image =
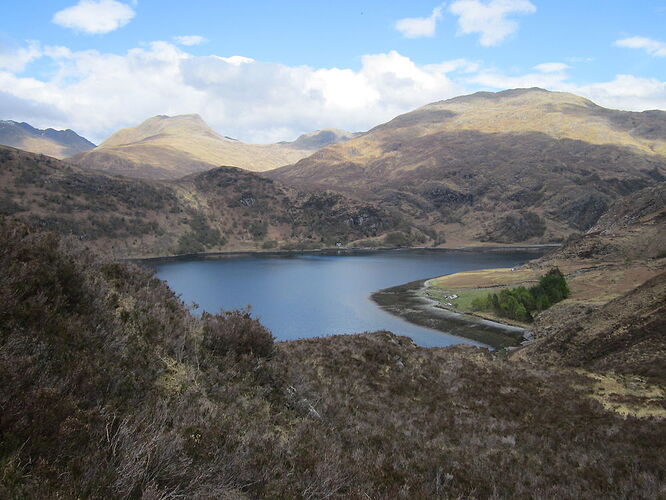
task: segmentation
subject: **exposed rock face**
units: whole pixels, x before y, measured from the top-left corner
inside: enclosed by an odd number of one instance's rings
[[[652,187],[646,188],[636,193],[617,200],[585,234],[572,236],[548,259],[603,259],[607,261],[630,259],[649,259],[666,250],[666,182],[661,182]]]
[[[602,108],[587,100],[574,95],[534,89],[518,89],[496,93],[480,93],[431,104],[395,119],[349,141],[328,147],[292,165],[265,173],[269,177],[307,189],[333,189],[358,198],[373,201],[399,211],[414,220],[468,240],[485,239],[539,242],[557,241],[573,233],[589,229],[614,200],[666,179],[666,112],[629,113]],[[511,237],[488,226],[506,225],[508,221],[524,220],[529,211],[543,219],[545,229],[522,231]]]

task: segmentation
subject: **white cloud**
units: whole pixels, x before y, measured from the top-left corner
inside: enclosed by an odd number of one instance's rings
[[[255,60],[241,56],[195,56],[169,42],[154,42],[119,55],[90,51],[73,51],[65,47],[42,47],[39,52],[49,66],[57,69],[48,76],[28,77],[16,70],[0,70],[0,110],[4,105],[13,110],[10,118],[23,120],[39,127],[72,128],[97,143],[119,129],[135,125],[153,115],[199,113],[217,132],[249,142],[271,142],[293,139],[303,132],[329,127],[356,131],[365,130],[425,104],[478,90],[539,86],[583,95],[605,106],[630,110],[666,109],[666,82],[620,74],[610,81],[580,86],[571,82],[566,67],[549,73],[535,69],[525,74],[506,74],[498,70],[482,68],[479,63],[460,59],[422,66],[395,51],[362,56],[359,69],[292,66]]]
[[[26,47],[14,47],[12,48],[0,46],[0,70],[6,70],[14,72],[22,72],[29,63],[42,56],[42,50],[39,42],[33,41],[28,41]]]
[[[75,52],[60,48],[49,48],[44,57],[51,58],[58,70],[48,78],[35,79],[0,70],[0,91],[49,109],[63,118],[46,122],[44,117],[36,117],[34,125],[74,129],[94,141],[100,141],[120,128],[134,125],[156,114],[199,113],[219,133],[250,142],[270,142],[293,139],[301,133],[327,127],[355,130],[365,130],[424,104],[464,93],[467,89],[451,81],[441,66],[421,66],[396,52],[363,56],[359,70],[285,65],[255,60],[241,56],[222,57],[216,56],[196,57],[170,43],[154,42],[144,47],[133,49],[122,55],[107,54],[96,51]],[[459,61],[447,68],[463,68],[464,64]]]
[[[644,37],[640,37],[636,36],[615,41],[616,46],[625,48],[640,49],[644,50],[649,54],[656,57],[666,57],[666,43],[648,38]]]
[[[194,46],[199,45],[208,41],[207,39],[201,36],[197,35],[186,35],[182,36],[177,36],[173,37],[174,41],[180,45],[189,46]]]
[[[466,81],[487,88],[501,90],[511,88],[541,87],[549,90],[569,92],[585,97],[602,106],[617,109],[636,111],[655,109],[666,110],[666,82],[651,78],[640,78],[632,75],[620,74],[610,81],[581,85],[571,82],[566,71],[548,73],[538,72],[515,76],[506,75],[496,70],[485,70]]]
[[[432,64],[424,66],[427,70],[444,73],[475,73],[480,70],[481,66],[478,62],[470,61],[463,58],[447,61],[442,63]]]
[[[442,16],[442,7],[439,6],[434,8],[430,16],[426,18],[406,18],[398,20],[395,24],[395,29],[401,32],[404,37],[408,38],[431,37],[435,35],[437,22]]]
[[[458,27],[460,34],[466,34],[479,33],[481,46],[493,46],[502,42],[505,38],[518,30],[518,22],[507,17],[513,14],[531,14],[536,12],[536,7],[528,0],[490,0],[486,2],[479,0],[458,0],[450,5],[449,10],[452,14],[459,16]]]
[[[564,71],[570,68],[567,64],[555,62],[548,63],[541,63],[533,68],[543,73],[556,73]]]
[[[52,22],[61,26],[90,34],[102,34],[111,32],[127,24],[135,16],[135,12],[129,5],[113,0],[81,0],[75,5],[64,9],[56,13],[52,18]]]
[[[570,57],[566,58],[567,61],[571,63],[587,63],[592,62],[596,59],[592,57],[572,56],[574,57]]]

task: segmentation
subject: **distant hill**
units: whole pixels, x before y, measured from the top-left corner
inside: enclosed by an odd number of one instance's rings
[[[300,135],[294,142],[281,142],[280,145],[288,146],[295,149],[316,151],[330,145],[341,143],[362,135],[360,132],[353,133],[337,129],[324,129]]]
[[[0,145],[12,146],[30,152],[48,155],[60,159],[95,148],[95,144],[80,136],[70,129],[64,130],[56,130],[50,127],[44,130],[35,128],[27,123],[8,120],[0,120]]]
[[[398,117],[356,138],[324,149],[294,164],[264,173],[269,177],[305,189],[331,189],[396,210],[416,221],[445,232],[448,241],[455,244],[483,241],[505,243],[558,241],[572,233],[588,230],[616,199],[666,179],[666,111],[651,111],[636,113],[605,109],[578,95],[535,89],[510,90],[496,93],[483,92],[434,103]]]
[[[152,256],[213,251],[330,247],[340,243],[379,237],[390,231],[418,231],[403,223],[400,218],[372,204],[350,199],[338,193],[303,193],[236,167],[221,167],[173,181],[160,181],[133,179],[80,168],[60,160],[0,146],[0,213],[38,227],[74,236],[95,248],[105,250],[118,257]]]
[[[252,171],[263,171],[295,162],[323,146],[344,140],[346,133],[339,131],[322,131],[302,136],[294,142],[260,145],[248,144],[219,134],[211,129],[198,114],[173,116],[155,116],[134,127],[118,131],[93,150],[71,157],[71,161],[81,166],[139,178],[171,179],[225,165],[238,167]]]

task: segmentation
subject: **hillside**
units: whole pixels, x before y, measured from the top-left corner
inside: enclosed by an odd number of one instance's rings
[[[558,259],[593,259],[602,260],[606,263],[617,261],[653,258],[666,250],[666,182],[660,182],[653,186],[617,200],[592,228],[582,235],[573,236],[567,240],[563,246],[554,253],[548,256],[549,260]]]
[[[346,139],[349,135],[341,131],[319,131],[301,137],[294,142],[260,145],[248,144],[216,133],[197,115],[181,115],[172,117],[160,115],[150,118],[137,126],[118,131],[93,150],[71,157],[71,161],[83,167],[139,178],[154,179],[175,179],[185,175],[225,165],[234,166],[253,171],[261,171],[271,169],[295,162],[326,145]]]
[[[612,300],[600,307],[566,308],[566,315],[552,311],[539,320],[533,329],[536,340],[517,353],[516,357],[530,360],[541,365],[554,364],[643,377],[653,382],[666,386],[666,272],[662,272],[638,287],[624,295]]]
[[[337,193],[302,193],[247,171],[232,167],[221,167],[174,181],[154,181],[125,178],[85,169],[51,158],[0,146],[0,215],[8,215],[35,226],[75,236],[90,245],[119,257],[153,256],[196,252],[293,248],[321,248],[357,240],[380,237],[388,232],[397,230],[424,237],[419,231],[402,222],[399,218],[371,204],[349,199]]]
[[[292,165],[264,173],[269,177],[306,189],[327,188],[398,210],[412,219],[446,233],[447,241],[455,245],[484,241],[502,243],[559,241],[569,234],[588,230],[616,199],[666,179],[666,111],[635,113],[606,109],[576,95],[535,89],[518,89],[495,93],[483,92],[431,104],[396,118],[352,140],[326,148]]]
[[[50,128],[43,130],[37,129],[26,123],[7,120],[0,120],[0,145],[15,147],[30,152],[43,154],[61,159],[95,148],[94,144],[71,130],[57,130]]]
[[[509,363],[488,351],[470,346],[424,349],[388,332],[321,338],[274,344],[270,332],[244,312],[194,317],[165,284],[140,267],[119,263],[85,250],[80,243],[0,219],[0,304],[0,408],[0,498],[139,498],[490,498],[507,497],[570,498],[660,498],[664,492],[666,428],[663,424],[663,388],[632,379],[623,395],[597,389],[602,372],[579,372],[564,368],[549,369],[518,361]]]

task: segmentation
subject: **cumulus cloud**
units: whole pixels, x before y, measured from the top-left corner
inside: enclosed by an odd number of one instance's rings
[[[333,127],[351,130],[365,130],[424,104],[464,93],[467,89],[452,81],[447,73],[466,66],[461,62],[423,67],[397,52],[363,56],[359,70],[288,65],[258,61],[245,57],[194,56],[172,43],[154,42],[119,55],[90,51],[75,52],[62,48],[50,48],[43,53],[58,70],[47,78],[29,78],[7,71],[0,71],[0,89],[20,99],[32,101],[67,117],[47,124],[54,127],[71,128],[95,141],[99,141],[120,128],[134,125],[153,115],[168,114],[199,113],[218,132],[250,142],[270,142],[293,139],[301,133],[325,127]]]
[[[28,41],[27,46],[23,47],[14,47],[0,46],[0,70],[6,70],[14,72],[22,72],[29,63],[42,56],[42,50],[39,42],[33,41]]]
[[[90,34],[103,34],[111,32],[127,24],[135,16],[135,12],[129,5],[113,0],[81,0],[75,5],[64,9],[54,14],[52,22],[63,27]]]
[[[439,6],[434,8],[430,16],[425,18],[406,18],[398,20],[395,24],[395,29],[399,31],[404,37],[408,38],[431,37],[435,35],[437,22],[442,16],[442,7]]]
[[[110,54],[93,50],[74,51],[65,47],[41,47],[38,52],[53,71],[44,76],[30,77],[9,69],[0,70],[0,109],[12,109],[12,119],[21,119],[39,127],[72,128],[97,143],[120,128],[133,126],[153,115],[199,113],[217,132],[249,142],[259,143],[293,139],[303,132],[329,127],[356,131],[365,130],[425,104],[478,90],[537,86],[576,93],[590,98],[602,105],[623,109],[639,110],[659,108],[666,109],[666,82],[620,74],[611,81],[579,86],[571,82],[566,68],[545,63],[524,74],[505,74],[498,70],[483,68],[480,63],[461,59],[422,66],[396,51],[362,56],[359,69],[294,66],[255,60],[242,56],[195,56],[175,44],[161,41],[132,49],[123,54]],[[543,68],[559,70],[546,72]]]
[[[564,71],[570,67],[566,64],[557,62],[552,62],[548,63],[542,63],[533,67],[538,71],[545,73],[555,73]]]
[[[491,46],[498,45],[508,36],[516,32],[519,26],[515,20],[508,18],[511,15],[536,13],[536,7],[528,0],[490,0],[486,2],[479,0],[457,0],[450,5],[449,11],[458,17],[458,29],[460,34],[471,34],[476,33],[480,34],[480,42],[482,46]]]
[[[180,36],[173,37],[174,41],[180,45],[189,46],[194,46],[199,45],[208,41],[207,39],[201,36],[197,35],[186,35]]]
[[[640,49],[655,57],[666,57],[666,43],[649,38],[636,36],[615,41],[616,46],[625,48]]]
[[[495,70],[485,70],[467,79],[467,83],[498,90],[513,88],[541,87],[549,90],[569,92],[585,97],[600,105],[611,108],[634,111],[641,111],[653,109],[666,109],[666,82],[651,78],[642,78],[631,75],[623,74],[617,75],[610,81],[579,85],[572,82],[565,70],[546,73],[540,71],[521,75],[507,75]]]

